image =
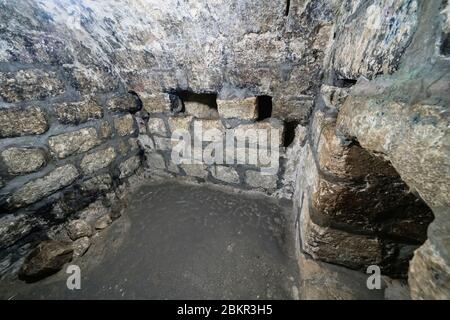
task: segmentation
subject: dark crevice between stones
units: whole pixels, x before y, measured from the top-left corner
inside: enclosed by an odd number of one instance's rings
[[[272,117],[272,96],[262,95],[262,96],[258,96],[256,100],[257,105],[258,115],[257,121],[261,121]]]
[[[290,0],[286,0],[285,15],[286,16],[290,15],[289,14],[290,8]]]
[[[284,137],[283,142],[283,146],[287,148],[288,147],[292,144],[295,138],[295,131],[298,125],[299,125],[299,121],[286,121],[285,124]]]
[[[450,33],[443,33],[441,37],[440,53],[443,55],[448,56],[450,56]]]

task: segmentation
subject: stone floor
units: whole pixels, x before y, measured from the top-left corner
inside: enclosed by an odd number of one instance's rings
[[[225,192],[214,187],[181,184],[169,182],[143,185],[132,196],[125,214],[95,238],[94,243],[84,257],[72,263],[80,266],[82,275],[81,290],[68,290],[66,286],[67,275],[64,269],[55,275],[33,284],[27,284],[17,280],[0,285],[0,298],[7,299],[221,299],[383,299],[383,292],[370,292],[364,288],[365,280],[362,274],[302,258],[300,265],[295,257],[294,238],[292,233],[291,204],[278,202],[262,195]],[[299,279],[299,266],[305,271]]]

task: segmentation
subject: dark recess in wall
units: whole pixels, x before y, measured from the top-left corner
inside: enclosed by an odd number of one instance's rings
[[[272,97],[267,95],[257,96],[257,104],[258,116],[257,121],[261,121],[265,119],[270,118],[272,115]]]
[[[294,141],[295,135],[295,130],[299,124],[299,121],[286,121],[285,124],[285,129],[284,133],[283,146],[285,147],[289,147],[292,143]]]
[[[442,55],[449,56],[450,54],[450,34],[448,33],[443,33],[441,37],[441,41],[440,52]]]
[[[217,109],[217,94],[215,93],[194,93],[190,91],[186,90],[179,90],[175,92],[172,93],[178,96],[183,102],[188,101],[192,102],[196,102],[208,105],[210,108]]]
[[[142,110],[143,105],[142,101],[139,96],[135,91],[131,90],[129,90],[128,93],[134,96],[136,99],[137,108],[135,110],[137,111]]]

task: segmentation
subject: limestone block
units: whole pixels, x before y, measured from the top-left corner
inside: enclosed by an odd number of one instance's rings
[[[26,108],[18,108],[14,107],[10,108],[0,108],[0,138],[13,137],[20,136],[41,134],[47,131],[49,126],[48,125],[44,112],[38,107],[31,106]]]
[[[54,106],[55,112],[59,121],[64,124],[78,124],[83,123],[89,120],[101,118],[103,115],[103,110],[95,101],[91,100],[85,101],[68,103],[64,103]]]
[[[221,117],[226,118],[236,118],[244,120],[254,120],[258,117],[257,102],[257,97],[251,97],[246,99],[224,100],[217,100],[218,112]]]
[[[214,178],[228,183],[238,184],[240,181],[239,176],[235,169],[231,167],[221,166],[216,165],[218,166],[215,166],[211,167],[211,173]]]
[[[15,175],[18,174],[24,174],[36,171],[42,167],[46,164],[46,156],[45,151],[39,148],[25,148],[11,147],[1,152],[1,156],[3,161],[8,169],[8,173]]]
[[[85,174],[90,174],[94,173],[99,170],[106,167],[112,163],[116,157],[116,153],[113,147],[108,147],[106,149],[91,153],[84,156],[80,164],[81,168]]]
[[[251,170],[247,170],[246,173],[246,183],[252,187],[257,188],[261,188],[266,190],[269,191],[276,189],[278,177],[276,175],[270,174],[266,174],[256,171]]]
[[[123,136],[134,134],[135,131],[134,120],[133,116],[130,114],[126,114],[128,115],[114,117],[114,126],[118,134],[118,135]]]

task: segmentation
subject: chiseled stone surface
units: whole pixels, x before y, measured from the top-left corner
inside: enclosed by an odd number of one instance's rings
[[[62,159],[74,154],[77,154],[85,152],[100,144],[101,140],[98,138],[96,129],[92,127],[88,127],[75,131],[69,132],[54,136],[49,137],[48,142],[51,151],[54,155],[60,159]]]
[[[125,136],[133,134],[135,131],[134,123],[134,119],[132,115],[128,114],[124,116],[116,116],[114,119],[114,126],[117,132],[120,136]]]
[[[228,118],[236,118],[246,120],[254,120],[258,117],[257,102],[257,97],[249,97],[251,98],[228,100],[217,100],[218,112],[221,117]]]
[[[91,174],[101,169],[106,167],[112,163],[116,157],[116,153],[113,147],[108,147],[108,148],[88,154],[84,156],[80,164],[81,168],[85,174]]]
[[[1,152],[1,156],[3,161],[8,169],[8,173],[15,175],[20,174],[24,174],[36,171],[42,167],[46,164],[46,155],[43,149],[37,148],[27,148],[11,147]]]
[[[49,72],[36,69],[31,69],[27,70],[20,70],[14,73],[12,72],[6,73],[0,72],[0,98],[7,102],[18,102],[28,100],[42,100],[48,97],[55,96],[64,92],[64,86],[55,72]]]
[[[49,126],[44,112],[38,107],[32,107],[20,108],[13,107],[11,108],[0,108],[0,138],[41,134],[47,131]]]
[[[14,207],[21,207],[35,202],[49,195],[62,188],[71,184],[79,176],[79,172],[74,165],[68,164],[55,169],[43,177],[29,182],[17,189],[7,201]]]
[[[101,118],[103,115],[103,111],[101,107],[95,101],[91,100],[85,101],[68,103],[64,103],[54,106],[55,111],[59,121],[64,124],[78,124],[83,123],[89,120]]]

